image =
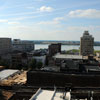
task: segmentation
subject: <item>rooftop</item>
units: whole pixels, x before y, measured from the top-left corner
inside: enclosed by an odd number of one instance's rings
[[[36,94],[32,96],[30,100],[70,100],[70,92],[67,92],[65,98],[67,99],[63,99],[64,95],[64,93],[63,92],[59,92],[55,90],[54,91],[46,90],[39,89],[36,93]]]
[[[86,58],[82,58],[84,57],[80,55],[73,55],[61,54],[57,54],[53,57],[56,59],[84,59]]]
[[[85,67],[87,70],[96,71],[100,71],[100,67],[98,66],[90,66],[86,65]]]
[[[89,32],[88,31],[84,31],[84,34],[82,35],[89,35]]]

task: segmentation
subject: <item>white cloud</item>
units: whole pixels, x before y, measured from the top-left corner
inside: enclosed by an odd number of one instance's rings
[[[38,9],[40,12],[52,12],[53,10],[53,8],[51,7],[43,6]]]
[[[19,24],[20,24],[20,22],[8,22],[8,24],[13,24],[11,25],[16,24],[14,25]]]
[[[70,11],[68,15],[71,17],[85,18],[100,18],[100,10],[92,9],[88,9],[86,10],[80,10]]]
[[[52,27],[46,28],[48,27],[44,28],[36,24],[33,24],[29,26],[30,25],[23,25],[21,24],[17,25],[16,26],[14,25],[5,27],[1,26],[0,28],[0,32],[4,34],[0,34],[1,37],[6,37],[4,36],[15,38],[17,37],[23,39],[27,39],[32,40],[30,39],[34,40],[32,39],[40,40],[38,39],[42,40],[40,39],[47,40],[45,39],[54,40],[52,39],[57,40],[80,40],[80,38],[83,34],[84,30],[88,30],[90,34],[92,34],[96,41],[100,40],[99,36],[100,32],[99,34],[100,30],[100,26],[72,26],[66,27],[68,26],[61,28],[53,28],[57,25],[50,25],[54,27]]]
[[[5,19],[0,19],[0,23],[7,23],[9,21]]]
[[[14,21],[10,21],[7,19],[0,19],[0,23],[5,23],[11,25],[11,24],[13,25],[16,24],[14,25],[19,24],[20,24],[20,22]]]
[[[55,25],[60,23],[60,21],[64,20],[64,17],[57,17],[52,20],[50,21],[42,21],[37,24],[49,25]]]
[[[60,22],[56,21],[52,20],[54,21],[42,21],[37,24],[48,25],[54,25],[59,23]]]
[[[64,17],[58,17],[54,18],[55,21],[59,21],[64,20]]]

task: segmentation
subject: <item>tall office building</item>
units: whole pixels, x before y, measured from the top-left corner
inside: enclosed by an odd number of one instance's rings
[[[11,38],[0,38],[0,55],[4,55],[11,52],[12,42],[11,43]]]
[[[83,35],[80,39],[80,55],[87,56],[91,55],[92,54],[93,56],[94,51],[94,47],[93,49],[94,43],[94,37],[93,39],[92,35],[90,35],[88,31],[84,31]]]

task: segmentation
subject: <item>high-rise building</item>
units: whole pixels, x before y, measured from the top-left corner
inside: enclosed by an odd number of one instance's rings
[[[61,43],[56,43],[58,44],[53,44],[49,45],[49,55],[52,56],[57,53],[61,52]]]
[[[93,35],[90,35],[88,31],[84,31],[83,35],[80,39],[80,55],[86,56],[93,55],[94,51],[94,37],[91,36]]]
[[[12,42],[11,43],[11,38],[0,38],[0,55],[4,55],[11,52]]]

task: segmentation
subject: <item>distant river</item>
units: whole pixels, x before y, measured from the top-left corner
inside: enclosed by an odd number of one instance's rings
[[[75,49],[79,49],[80,46],[78,45],[62,45],[61,48],[63,50],[68,50]],[[42,49],[46,48],[47,49],[49,44],[35,44],[35,50],[38,49]],[[94,46],[95,51],[96,50],[100,50],[100,46]]]

